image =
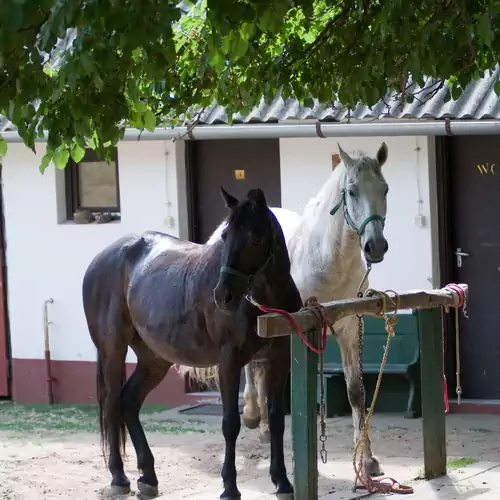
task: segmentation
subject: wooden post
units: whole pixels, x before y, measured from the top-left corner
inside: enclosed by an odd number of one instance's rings
[[[317,443],[317,407],[316,409],[318,355],[309,349],[298,335],[293,335],[291,339],[291,382],[292,438],[294,462],[294,480],[295,498],[302,500],[318,500],[318,467],[317,462],[318,458]],[[313,331],[308,334],[308,339],[315,347],[319,346],[320,335],[319,331]]]
[[[427,480],[446,475],[446,437],[445,414],[443,382],[442,351],[442,336],[441,309],[437,308],[418,311],[418,318],[421,364],[421,382],[423,429],[424,461],[424,475]]]

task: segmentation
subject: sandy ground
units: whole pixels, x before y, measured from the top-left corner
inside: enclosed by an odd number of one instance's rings
[[[109,483],[110,477],[101,457],[98,436],[94,428],[84,431],[75,431],[69,424],[60,429],[53,425],[59,418],[48,412],[39,424],[19,429],[11,423],[0,428],[0,457],[0,498],[12,500],[51,499],[94,499],[102,497],[102,488]],[[142,418],[151,423],[152,429],[146,431],[155,458],[161,497],[166,499],[185,498],[215,500],[221,492],[220,470],[224,446],[219,419],[212,417],[181,417],[175,409],[146,415]],[[407,420],[399,416],[375,415],[371,433],[374,452],[378,455],[388,475],[400,474],[402,465],[406,471],[404,480],[417,476],[422,463],[421,420]],[[482,461],[500,461],[499,441],[500,419],[494,416],[449,415],[447,419],[448,441],[448,454],[449,458],[464,458]],[[352,450],[352,424],[350,418],[328,419],[328,465],[320,465],[320,495],[340,491],[340,498],[352,498],[349,466]],[[237,449],[238,485],[250,484],[258,479],[259,488],[265,489],[255,496],[246,495],[242,498],[270,498],[273,488],[268,476],[269,449],[259,441],[257,432],[242,428]],[[138,474],[135,467],[135,455],[132,447],[129,443],[126,470],[134,488]],[[289,416],[287,418],[286,443],[285,453],[290,473],[292,470]],[[342,462],[344,474],[335,473]],[[17,417],[27,420],[22,414]],[[52,425],[45,424],[47,418]]]

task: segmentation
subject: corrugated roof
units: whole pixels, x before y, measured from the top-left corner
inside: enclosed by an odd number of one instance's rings
[[[234,123],[259,123],[283,121],[288,119],[299,120],[313,119],[323,121],[330,121],[365,120],[382,118],[405,119],[500,119],[500,100],[494,91],[494,87],[499,78],[500,68],[498,67],[492,72],[487,72],[483,78],[469,83],[466,89],[458,100],[445,102],[446,95],[451,90],[445,85],[438,89],[438,80],[427,79],[422,91],[416,84],[411,91],[416,97],[412,103],[402,103],[395,95],[389,93],[375,105],[371,108],[364,105],[358,105],[350,114],[347,108],[337,101],[331,106],[323,106],[316,100],[313,108],[302,106],[295,98],[285,100],[280,96],[276,97],[271,103],[267,104],[263,101],[247,115],[233,114]],[[200,116],[200,122],[206,124],[217,124],[228,123],[227,115],[225,109],[215,103],[212,107],[206,109]]]
[[[331,106],[322,105],[316,100],[313,108],[303,106],[294,98],[284,100],[280,95],[268,104],[263,101],[247,115],[239,113],[233,115],[233,123],[261,123],[291,120],[315,120],[340,122],[350,120],[362,121],[382,118],[405,119],[500,119],[500,100],[493,89],[500,77],[500,66],[493,71],[485,73],[484,77],[469,84],[458,100],[445,102],[446,94],[450,92],[449,88],[445,85],[438,89],[438,82],[428,78],[422,90],[416,84],[411,91],[416,97],[412,103],[402,103],[396,95],[389,93],[373,107],[358,105],[350,112],[338,101]],[[200,123],[209,125],[228,123],[227,114],[224,108],[216,103],[201,114]],[[0,132],[15,129],[11,122],[0,115]]]

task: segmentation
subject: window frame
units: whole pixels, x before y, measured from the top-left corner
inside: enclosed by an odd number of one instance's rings
[[[119,181],[119,173],[118,152],[116,146],[111,153],[111,161],[115,161],[116,190],[117,206],[98,207],[92,206],[83,206],[80,201],[80,187],[79,164],[75,162],[70,158],[65,169],[66,216],[68,221],[74,220],[74,213],[78,210],[88,210],[94,214],[99,213],[106,213],[111,212],[116,220],[121,220],[121,214],[120,192]],[[81,162],[93,162],[104,161],[93,149],[87,148]]]

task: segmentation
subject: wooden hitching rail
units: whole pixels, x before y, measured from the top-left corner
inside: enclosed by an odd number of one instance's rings
[[[458,295],[448,288],[428,291],[412,291],[399,294],[399,305],[398,310],[411,309],[417,310],[420,343],[424,465],[425,478],[430,479],[446,475],[446,438],[443,388],[441,307],[457,307]],[[258,317],[258,334],[262,337],[269,338],[278,336],[291,335],[292,363],[291,374],[292,398],[292,431],[294,462],[295,498],[302,500],[316,500],[318,496],[318,461],[317,412],[316,401],[318,356],[307,348],[290,323],[285,317],[277,314],[268,314]],[[329,321],[333,323],[344,317],[355,314],[377,315],[382,311],[383,299],[377,296],[358,299],[350,299],[322,304],[326,309]],[[319,321],[317,315],[310,311],[305,310],[292,314],[313,345],[319,346]],[[391,300],[386,302],[386,312],[395,311]],[[468,285],[460,285],[464,291],[468,298]]]

